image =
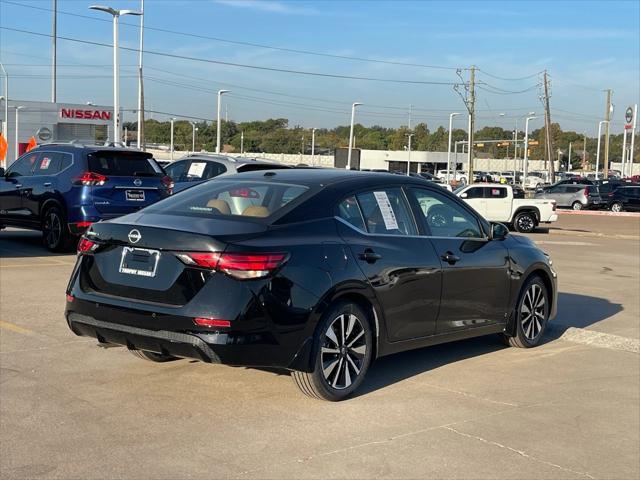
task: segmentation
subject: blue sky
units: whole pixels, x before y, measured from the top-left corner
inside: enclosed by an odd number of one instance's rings
[[[370,1],[216,0],[185,1],[147,0],[145,26],[223,39],[345,56],[444,67],[480,67],[477,78],[484,90],[478,90],[478,125],[499,125],[510,128],[529,111],[542,112],[536,73],[547,68],[552,81],[552,117],[565,128],[594,133],[604,112],[606,87],[614,89],[614,132],[621,130],[624,108],[640,101],[640,1],[512,1],[508,2]],[[351,101],[363,102],[357,121],[367,125],[396,126],[407,123],[409,104],[414,106],[413,122],[425,122],[433,129],[446,124],[449,111],[464,111],[463,103],[450,85],[403,84],[305,76],[169,58],[145,55],[145,91],[147,109],[211,119],[215,116],[215,90],[225,88],[232,90],[225,103],[230,119],[241,121],[283,116],[304,127],[328,127],[348,123]],[[224,62],[340,75],[452,83],[460,80],[453,69],[418,67],[332,58],[236,44],[145,29],[145,49]],[[59,101],[111,104],[111,49],[60,40],[58,44],[59,81]],[[50,94],[49,79],[50,39],[0,29],[0,57],[12,77],[10,97],[31,100],[47,100]],[[58,35],[110,44],[112,27],[105,14],[88,10],[91,0],[59,0]],[[0,0],[0,26],[50,34],[50,0]],[[121,51],[121,105],[131,108],[136,106],[135,52]],[[120,31],[121,46],[137,48],[138,27],[122,24]],[[139,0],[118,1],[98,0],[117,8],[139,8]],[[123,17],[122,23],[137,24],[136,17]],[[495,77],[516,78],[534,76],[519,80],[503,80]],[[76,17],[63,12],[85,15],[93,19]],[[503,94],[530,89],[523,94]]]

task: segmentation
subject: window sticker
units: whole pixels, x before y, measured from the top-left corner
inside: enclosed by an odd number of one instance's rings
[[[386,230],[398,230],[398,225],[395,214],[393,210],[389,200],[386,192],[382,191],[380,192],[373,192],[377,203],[381,213],[385,226]]]
[[[51,159],[47,157],[44,157],[41,162],[39,170],[45,170],[49,168],[51,161]]]
[[[494,196],[500,196],[501,193],[499,189],[492,189],[491,191],[491,195]]]
[[[202,178],[206,167],[206,162],[192,162],[189,168],[188,172],[188,176],[191,177],[195,177]]]

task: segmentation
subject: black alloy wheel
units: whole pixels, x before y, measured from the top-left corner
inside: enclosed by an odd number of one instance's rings
[[[535,229],[536,223],[536,219],[534,214],[530,212],[520,212],[514,220],[514,227],[517,232],[524,233],[531,233]]]
[[[520,298],[515,310],[516,331],[516,335],[512,337],[506,337],[508,344],[515,347],[526,348],[534,347],[540,343],[544,333],[549,317],[549,301],[547,287],[539,276],[532,276],[525,284],[522,290]]]
[[[293,379],[302,392],[312,397],[333,401],[339,401],[350,395],[362,382],[370,364],[372,353],[372,330],[366,314],[356,303],[340,302],[333,306],[321,321],[314,340],[314,367],[311,373],[296,371],[292,372]]]
[[[42,237],[45,247],[52,252],[63,252],[73,249],[76,238],[69,232],[65,218],[59,207],[52,207],[47,209],[43,217],[42,224]]]

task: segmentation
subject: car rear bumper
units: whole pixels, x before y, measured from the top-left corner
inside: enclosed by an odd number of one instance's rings
[[[193,358],[210,363],[221,363],[219,356],[211,349],[209,345],[196,335],[166,331],[156,331],[98,320],[92,317],[75,313],[70,313],[67,318],[69,326],[76,335],[96,338],[102,343],[107,343],[126,346],[131,349],[145,350],[180,357]]]

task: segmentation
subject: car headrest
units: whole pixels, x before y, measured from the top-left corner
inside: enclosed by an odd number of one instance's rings
[[[269,211],[266,207],[258,205],[253,205],[246,207],[242,214],[243,216],[260,217],[265,217],[269,216]]]
[[[231,210],[229,205],[226,201],[218,199],[212,199],[208,201],[206,206],[212,208],[216,209],[220,214],[225,215],[231,215]]]

